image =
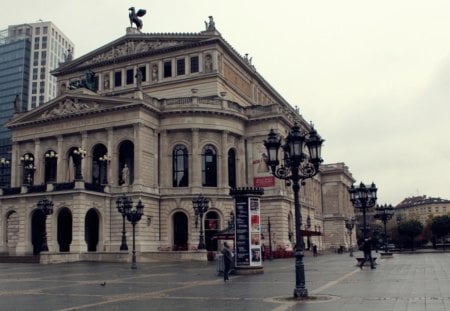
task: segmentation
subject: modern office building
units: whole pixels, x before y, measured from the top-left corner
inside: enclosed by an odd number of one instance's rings
[[[74,44],[51,22],[38,22],[28,24],[12,25],[0,32],[0,158],[10,162],[11,142],[10,131],[4,126],[15,113],[21,113],[34,108],[57,96],[57,89],[56,78],[49,73],[73,54]],[[8,186],[10,178],[10,168],[6,165],[1,165],[0,187]]]
[[[215,252],[219,246],[214,234],[226,228],[235,217],[234,201],[230,194],[230,187],[263,187],[264,193],[260,199],[260,209],[252,215],[252,238],[249,244],[254,249],[271,244],[274,250],[291,250],[295,242],[295,218],[292,186],[283,180],[274,178],[267,167],[264,143],[271,128],[285,138],[296,123],[305,134],[313,128],[257,71],[248,58],[239,54],[222,36],[211,22],[206,29],[198,33],[142,33],[134,28],[128,28],[125,35],[79,58],[63,64],[53,71],[58,88],[57,97],[30,111],[16,116],[7,126],[12,131],[11,188],[1,190],[0,201],[1,214],[0,253],[10,255],[40,254],[41,261],[50,262],[81,260],[130,260],[123,241],[131,245],[131,226],[122,212],[124,206],[144,206],[142,219],[135,225],[137,255],[141,261],[158,256],[177,256],[181,258],[206,258],[206,253],[198,250],[203,227],[207,251]],[[324,167],[324,174],[305,181],[300,191],[303,220],[301,229],[305,234],[305,245],[317,244],[320,249],[336,247],[344,241],[345,227],[343,214],[353,217],[347,189],[354,182],[347,167],[342,163]],[[201,220],[192,203],[201,194],[209,200],[209,207]]]

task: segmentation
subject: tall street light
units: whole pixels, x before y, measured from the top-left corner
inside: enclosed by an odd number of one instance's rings
[[[206,248],[204,239],[203,224],[203,215],[205,214],[209,207],[209,199],[205,197],[201,194],[200,193],[198,197],[193,199],[192,201],[195,214],[195,226],[197,229],[198,221],[199,219],[200,221],[200,233],[199,240],[198,249],[204,249]]]
[[[350,239],[350,245],[349,252],[350,252],[349,256],[352,257],[353,257],[353,250],[352,235],[352,231],[354,227],[356,221],[354,217],[350,218],[352,219],[346,219],[345,222],[345,226],[348,231],[348,232]]]
[[[388,244],[387,239],[387,222],[393,217],[394,213],[394,209],[392,205],[388,205],[384,205],[376,206],[375,210],[376,210],[375,218],[382,221],[384,225],[384,239],[385,253],[388,253],[388,249],[387,244]]]
[[[6,172],[3,171],[4,169],[5,171],[8,166],[9,168],[10,161],[7,159],[2,157],[1,159],[0,157],[0,175],[2,176],[6,176]],[[2,180],[0,180],[0,188],[8,186],[6,185],[6,181],[4,184]]]
[[[128,249],[126,238],[125,221],[126,214],[125,211],[127,209],[131,209],[131,205],[132,203],[130,199],[124,194],[116,200],[116,205],[117,209],[122,215],[123,220],[122,225],[122,238],[120,248],[121,251],[127,251]]]
[[[361,182],[359,186],[355,187],[353,184],[349,190],[350,195],[350,199],[354,207],[362,210],[363,216],[363,236],[364,240],[367,236],[366,210],[374,206],[376,202],[377,198],[377,188],[373,182],[369,188]]]
[[[42,213],[44,217],[44,219],[43,224],[44,222],[43,238],[40,251],[49,251],[47,243],[47,242],[46,219],[49,214],[50,216],[53,212],[53,202],[47,198],[40,200],[37,204],[38,208]]]
[[[125,205],[124,212],[126,216],[128,221],[131,222],[133,230],[132,233],[132,264],[131,269],[137,269],[136,260],[135,239],[135,226],[140,220],[142,218],[144,206],[141,200],[138,201],[138,203],[134,209],[132,207],[132,203],[133,203],[131,199],[128,199],[129,203]]]
[[[81,180],[83,179],[81,165],[82,160],[83,160],[87,153],[82,147],[77,147],[79,148],[74,149],[72,154],[74,163],[75,165],[75,180]]]
[[[292,180],[292,187],[294,196],[296,243],[295,249],[296,285],[294,289],[294,298],[302,299],[308,297],[308,292],[305,286],[305,275],[303,259],[304,253],[303,238],[301,232],[302,219],[299,193],[300,187],[300,181],[314,177],[319,171],[320,163],[323,161],[321,157],[321,148],[323,140],[312,126],[309,132],[303,133],[298,125],[294,124],[287,137],[284,145],[281,145],[281,138],[271,129],[268,135],[268,140],[263,142],[267,150],[268,157],[267,164],[271,169],[271,173],[277,178],[285,180]],[[284,156],[281,165],[278,156],[280,146],[283,148]]]

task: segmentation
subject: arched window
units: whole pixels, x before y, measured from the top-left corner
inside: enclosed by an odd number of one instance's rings
[[[189,177],[188,172],[188,152],[186,147],[182,145],[177,145],[173,150],[173,187],[188,187],[188,181]]]
[[[228,151],[228,182],[230,187],[235,188],[236,186],[236,154],[233,148]]]
[[[202,186],[207,187],[217,187],[217,165],[216,152],[215,148],[211,145],[207,145],[203,148],[202,155]]]
[[[92,183],[96,185],[106,184],[108,183],[107,178],[107,165],[110,159],[107,153],[107,148],[102,144],[98,144],[93,147],[92,162]]]

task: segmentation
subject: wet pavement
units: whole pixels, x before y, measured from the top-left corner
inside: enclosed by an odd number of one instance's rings
[[[249,310],[266,311],[302,310],[313,311],[324,310],[359,311],[363,310],[390,311],[407,311],[426,310],[439,311],[450,310],[450,252],[445,253],[395,254],[391,259],[377,259],[378,264],[375,270],[366,267],[361,271],[356,265],[356,259],[360,254],[356,253],[353,258],[345,254],[332,254],[305,258],[306,285],[311,299],[304,301],[295,301],[291,298],[295,284],[295,263],[293,258],[264,261],[264,274],[252,275],[231,275],[230,282],[225,284],[217,272],[216,262],[166,262],[138,263],[138,270],[130,270],[130,264],[118,263],[91,263],[87,262],[47,265],[31,264],[0,264],[0,311],[17,310],[31,311],[50,310],[176,310]]]

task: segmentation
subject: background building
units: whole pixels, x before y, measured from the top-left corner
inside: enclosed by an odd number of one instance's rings
[[[51,22],[39,22],[28,24],[12,25],[0,32],[0,154],[0,158],[10,160],[11,144],[11,133],[4,125],[10,120],[14,113],[24,112],[34,108],[57,96],[57,89],[56,78],[49,73],[69,57],[69,51],[73,54],[74,44]],[[10,168],[4,165],[1,169],[0,187],[8,185],[10,177]]]
[[[443,199],[439,198],[428,197],[424,195],[422,196],[415,196],[406,198],[397,205],[395,207],[395,214],[400,216],[404,220],[408,220],[413,219],[418,220],[425,226],[427,223],[427,221],[434,217],[439,216],[448,215],[450,212],[450,200]]]

